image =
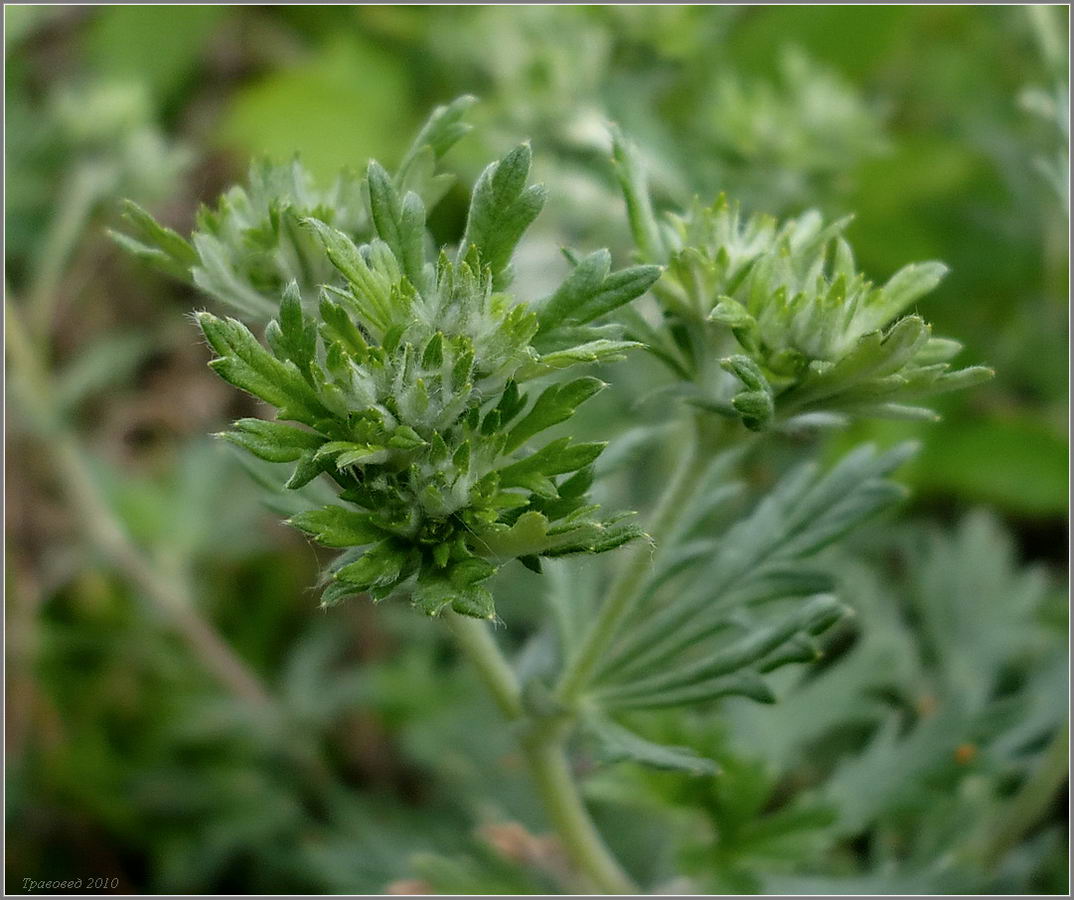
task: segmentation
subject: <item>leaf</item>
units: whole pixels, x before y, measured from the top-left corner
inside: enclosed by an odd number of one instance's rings
[[[312,536],[315,540],[327,547],[341,548],[366,545],[383,539],[384,533],[371,524],[370,515],[332,505],[320,509],[312,510],[295,515],[288,519],[287,523]]]
[[[651,204],[644,165],[636,147],[624,137],[618,128],[612,127],[613,145],[612,154],[616,172],[626,203],[631,230],[642,259],[654,263],[665,262],[666,253]]]
[[[553,384],[542,393],[530,410],[514,427],[509,433],[503,452],[512,452],[538,433],[571,417],[579,406],[607,386],[602,380],[589,376],[585,376],[561,385]]]
[[[252,418],[244,418],[233,423],[233,431],[218,433],[219,437],[244,449],[261,459],[271,462],[288,462],[297,460],[309,451],[314,451],[326,441],[321,435],[275,422]]]
[[[302,454],[292,474],[284,485],[287,490],[299,490],[303,488],[320,475],[334,468],[334,460],[317,456],[316,451],[310,450]]]
[[[533,510],[523,513],[513,525],[509,527],[500,524],[494,529],[489,529],[481,533],[477,539],[477,545],[481,552],[503,560],[538,554],[548,546],[548,531],[550,524],[546,516]]]
[[[409,191],[401,200],[389,175],[376,161],[371,161],[368,168],[367,177],[369,188],[371,213],[378,235],[390,249],[413,286],[422,294],[429,290],[428,275],[425,270],[425,212],[423,204],[417,195]]]
[[[772,388],[758,366],[748,356],[736,355],[720,361],[721,368],[735,375],[749,389],[735,395],[732,399],[733,408],[742,416],[743,423],[748,428],[755,431],[763,430],[771,424],[775,414],[775,405]]]
[[[547,476],[572,472],[590,464],[600,455],[607,444],[597,442],[573,444],[568,436],[552,442],[524,459],[497,470],[501,487],[525,487],[543,496],[556,496],[555,486]]]
[[[311,375],[311,368],[315,363],[317,344],[317,327],[313,320],[304,315],[298,283],[292,280],[283,292],[278,319],[271,320],[266,328],[266,339],[278,359],[291,361],[309,379]]]
[[[313,425],[330,415],[293,362],[278,360],[266,351],[243,324],[232,318],[220,319],[205,311],[194,314],[209,344],[219,356],[209,364],[224,380],[278,408],[278,417]]]
[[[393,325],[391,284],[379,273],[372,270],[349,237],[338,230],[315,218],[302,219],[303,224],[312,228],[320,239],[331,262],[353,288],[353,295],[335,291],[335,296],[350,305],[362,318],[364,323],[383,335]]]
[[[364,464],[368,465],[381,463],[386,461],[390,455],[386,447],[377,445],[361,443],[350,441],[333,441],[323,444],[317,452],[317,459],[334,460],[336,468],[342,469],[351,465]]]
[[[352,585],[355,589],[371,591],[382,589],[377,593],[383,593],[383,589],[393,587],[409,574],[409,566],[406,554],[398,549],[389,541],[382,541],[364,552],[356,561],[343,566],[334,572],[334,578]]]
[[[949,268],[941,262],[932,261],[906,265],[898,271],[887,281],[882,290],[883,302],[874,312],[878,327],[885,325],[895,317],[903,312],[917,300],[934,289],[947,274]]]
[[[152,350],[152,342],[145,334],[124,333],[97,339],[65,366],[58,374],[55,387],[55,403],[66,413],[72,412],[89,397],[114,385],[120,385],[129,379]]]
[[[608,689],[601,694],[602,701],[609,705],[627,705],[632,707],[670,705],[669,697],[676,698],[675,702],[686,696],[717,696],[726,684],[726,677],[744,669],[757,666],[760,671],[770,671],[787,662],[799,661],[804,657],[796,643],[797,636],[820,633],[829,628],[848,611],[830,595],[819,595],[773,624],[762,627],[753,627],[738,641],[709,651],[704,657],[686,663],[674,664],[650,676],[637,678],[620,687]],[[817,654],[807,644],[804,659],[816,658]],[[794,652],[785,657],[777,655],[791,644]]]
[[[814,624],[831,626],[838,605],[830,599],[812,601],[791,614],[767,614],[757,605],[800,595],[814,587],[829,588],[823,572],[804,562],[847,531],[903,496],[902,488],[882,478],[914,452],[910,444],[886,454],[877,454],[868,446],[849,454],[827,473],[819,476],[814,466],[802,466],[786,475],[751,512],[720,537],[703,537],[692,547],[668,553],[658,562],[643,601],[635,609],[618,642],[601,665],[597,684],[624,703],[643,705],[659,693],[661,705],[672,705],[744,691],[757,698],[765,695],[756,677],[733,679],[735,665],[760,664],[801,629],[811,633]],[[725,643],[728,630],[746,628],[746,636],[738,647]],[[676,593],[660,602],[664,584],[674,584]],[[787,648],[789,661],[805,654],[802,647]],[[677,537],[680,542],[691,539],[689,531]]]
[[[583,720],[583,727],[596,738],[602,755],[611,762],[624,761],[634,761],[660,769],[686,772],[693,775],[717,775],[721,771],[714,761],[701,756],[689,748],[663,745],[651,742],[607,717],[591,711]]]
[[[235,269],[235,254],[224,243],[209,233],[198,231],[191,238],[198,255],[198,262],[192,271],[193,281],[198,288],[221,303],[230,307],[252,320],[264,321],[274,314],[278,308],[275,299],[271,299],[252,287]]]
[[[464,235],[458,251],[458,260],[462,261],[472,246],[478,249],[482,263],[491,269],[496,289],[504,287],[510,282],[509,263],[520,238],[544,206],[545,190],[541,185],[525,186],[532,158],[529,144],[522,144],[498,162],[490,164],[483,172],[474,187]]]
[[[192,281],[191,269],[197,262],[198,256],[193,246],[173,230],[161,225],[142,207],[130,200],[124,200],[123,218],[135,233],[135,237],[109,230],[110,236],[130,252],[167,274],[187,282]]]
[[[659,278],[662,271],[659,266],[649,265],[636,266],[610,273],[610,255],[607,250],[599,250],[584,258],[572,271],[556,291],[538,306],[540,333],[565,325],[585,324],[611,312],[642,295]]]
[[[320,327],[326,343],[336,342],[348,352],[359,359],[364,359],[368,344],[358,328],[343,308],[322,294],[319,306],[322,321]]]
[[[572,526],[556,535],[556,542],[540,555],[553,558],[576,554],[590,554],[607,552],[639,539],[652,541],[649,537],[639,526],[628,524],[611,524],[600,522],[596,523],[582,523],[576,526]]]
[[[551,373],[557,370],[581,364],[618,361],[625,358],[626,351],[643,346],[635,341],[614,341],[602,339],[545,354],[535,362],[521,366],[515,373],[516,380],[524,381]]]
[[[397,187],[402,193],[412,189],[430,205],[429,197],[423,195],[417,175],[423,151],[427,151],[433,164],[471,130],[471,126],[463,121],[463,117],[476,102],[476,98],[470,95],[462,95],[449,104],[436,107],[416,137],[400,164],[395,181]]]
[[[638,526],[620,523],[616,520],[604,522],[587,519],[553,526],[545,514],[536,510],[527,510],[510,528],[499,522],[478,534],[473,544],[482,552],[500,560],[528,557],[557,557],[581,553],[596,553],[608,551],[636,539],[646,537]]]
[[[412,596],[412,601],[417,607],[430,616],[440,615],[444,609],[449,607],[459,614],[481,619],[493,619],[495,615],[492,595],[487,589],[479,584],[457,584],[442,576],[420,578]]]

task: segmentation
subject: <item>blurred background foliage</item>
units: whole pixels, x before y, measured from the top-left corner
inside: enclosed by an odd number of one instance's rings
[[[432,105],[474,92],[476,129],[450,155],[462,177],[430,222],[435,233],[458,230],[470,184],[485,162],[527,136],[552,198],[518,264],[520,291],[539,297],[563,245],[610,248],[624,263],[629,240],[610,165],[607,123],[615,120],[647,153],[658,200],[666,208],[725,191],[751,211],[857,213],[850,232],[863,269],[882,281],[908,260],[943,259],[952,272],[923,305],[936,330],[966,343],[965,359],[995,366],[994,382],[945,402],[941,424],[859,423],[818,448],[834,455],[853,443],[921,438],[924,449],[902,476],[915,491],[902,516],[857,534],[842,566],[857,622],[842,629],[817,671],[787,677],[782,704],[640,718],[639,731],[720,759],[724,774],[708,780],[600,763],[578,748],[589,796],[625,864],[648,886],[703,891],[1066,891],[1067,216],[1067,19],[1062,7],[6,7],[6,297],[27,327],[7,340],[7,887],[17,891],[23,878],[114,877],[123,892],[529,892],[568,889],[572,883],[495,713],[436,627],[398,605],[316,611],[317,552],[279,524],[237,459],[205,437],[251,406],[204,371],[205,353],[184,314],[205,301],[124,257],[104,233],[126,195],[182,230],[258,153],[284,160],[296,152],[319,178],[399,155]],[[602,486],[622,506],[644,507],[664,473],[658,367],[636,357],[577,429],[612,441],[632,473],[610,465]],[[533,597],[600,581],[600,563],[586,563],[544,581],[525,573],[501,584],[509,641],[520,646],[541,618]]]

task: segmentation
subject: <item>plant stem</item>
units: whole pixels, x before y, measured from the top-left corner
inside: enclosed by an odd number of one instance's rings
[[[600,892],[615,894],[636,893],[636,888],[610,852],[589,815],[572,775],[564,748],[567,723],[537,722],[528,717],[522,703],[518,679],[497,645],[485,622],[448,611],[445,617],[459,644],[474,666],[490,693],[509,722],[527,724],[521,743],[530,774],[547,814],[575,868]]]
[[[51,454],[66,494],[76,509],[79,522],[94,545],[161,610],[211,674],[235,695],[266,709],[271,706],[269,693],[257,677],[199,613],[185,590],[160,574],[152,562],[131,541],[100,491],[87,460],[87,454],[57,412],[52,382],[38,356],[15,305],[9,301],[5,305],[7,351],[29,389],[31,409],[39,413],[39,425],[47,434],[43,444]]]
[[[478,619],[449,611],[443,615],[460,646],[471,662],[503,714],[510,722],[524,718],[520,687],[516,675],[500,650],[485,623]]]
[[[544,802],[548,815],[575,867],[585,875],[600,892],[614,894],[633,894],[638,890],[608,849],[585,807],[571,772],[561,737],[537,738],[525,745],[524,751],[532,778]]]
[[[569,706],[578,698],[611,643],[622,620],[633,608],[645,587],[646,573],[652,562],[653,554],[652,548],[643,544],[633,548],[631,557],[620,570],[594,620],[566,667],[557,692],[559,700]],[[658,541],[664,540],[672,529],[676,520],[693,496],[711,460],[703,421],[700,414],[691,421],[691,429],[682,459],[676,464],[674,474],[653,512],[648,532]]]

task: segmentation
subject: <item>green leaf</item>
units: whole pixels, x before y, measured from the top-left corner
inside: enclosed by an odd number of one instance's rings
[[[579,406],[607,386],[602,380],[589,376],[585,376],[561,385],[554,384],[545,389],[529,411],[515,426],[509,433],[503,452],[512,452],[538,433],[570,418]]]
[[[730,628],[746,627],[757,639],[782,633],[778,630],[793,619],[784,616],[767,621],[759,604],[798,596],[814,587],[828,589],[823,573],[804,562],[843,534],[905,495],[902,487],[884,479],[917,448],[905,445],[882,455],[865,446],[849,454],[823,476],[810,464],[791,471],[763,498],[754,510],[721,536],[698,538],[696,547],[683,546],[658,560],[643,602],[638,605],[618,644],[602,664],[598,680],[623,699],[642,696],[635,684],[655,671],[672,672],[678,660],[694,658],[705,671],[704,684],[695,689],[678,682],[662,685],[661,706],[745,690],[759,697],[764,693],[753,676],[742,682],[720,667],[755,652],[757,661],[774,647],[745,644],[731,652],[723,642]],[[677,592],[670,597],[659,589],[664,584],[674,584]],[[705,499],[700,496],[694,503],[704,507]],[[678,540],[689,540],[689,531]]]
[[[424,248],[425,234],[425,210],[420,198],[412,192],[406,194],[401,200],[389,174],[375,161],[370,161],[367,176],[369,188],[371,213],[378,235],[390,249],[413,286],[422,294],[428,291],[428,277],[432,272],[426,273]]]
[[[310,450],[302,454],[292,474],[284,485],[287,490],[299,490],[303,488],[320,475],[334,468],[334,460],[318,457],[316,451]]]
[[[493,596],[488,589],[480,585],[473,585],[458,591],[452,602],[452,609],[457,613],[480,619],[491,620],[495,618]]]
[[[474,188],[464,234],[458,253],[458,260],[463,261],[472,246],[478,249],[482,263],[491,269],[496,289],[505,287],[510,281],[509,263],[520,238],[544,206],[545,190],[541,185],[525,186],[532,158],[529,144],[522,144],[498,162],[489,165],[480,176]]]
[[[471,126],[463,121],[463,117],[476,102],[476,98],[465,94],[448,104],[436,107],[403,158],[396,175],[395,183],[400,192],[412,190],[424,199],[429,207],[436,200],[428,195],[434,178],[446,178],[450,184],[451,176],[434,176],[435,166],[438,159],[471,130]],[[423,160],[427,160],[424,167],[423,172]]]
[[[358,328],[343,308],[329,299],[325,294],[321,296],[319,308],[322,320],[321,325],[321,331],[326,343],[337,342],[348,352],[359,359],[364,359],[368,344]]]
[[[556,496],[554,485],[547,476],[572,472],[590,464],[598,457],[605,447],[605,443],[583,443],[572,445],[569,436],[552,442],[524,459],[498,470],[501,488],[524,487],[542,496]]]
[[[333,505],[295,515],[287,520],[289,524],[310,535],[321,544],[328,547],[341,548],[366,545],[384,539],[384,533],[371,524],[369,515]]]
[[[621,523],[618,518],[605,522],[585,518],[554,525],[543,512],[532,509],[524,512],[510,528],[503,523],[496,523],[476,533],[471,540],[475,550],[494,559],[503,561],[519,557],[527,566],[526,558],[533,559],[539,556],[554,557],[585,553],[599,553],[614,549],[626,543],[646,536],[637,526]],[[567,494],[573,489],[565,482],[560,491]]]
[[[292,280],[283,292],[278,319],[271,320],[266,328],[266,339],[278,359],[291,361],[307,378],[311,377],[311,367],[315,362],[317,346],[317,328],[315,322],[304,314],[298,284]]]
[[[631,230],[642,260],[652,263],[663,263],[667,256],[651,204],[644,165],[636,148],[618,129],[613,127],[613,159],[620,184],[626,203]]]
[[[224,380],[278,408],[278,417],[314,425],[330,415],[293,362],[278,360],[266,351],[243,324],[232,318],[220,319],[205,311],[196,313],[196,318],[209,344],[219,356],[209,364]]]
[[[333,290],[333,295],[359,315],[363,324],[382,337],[394,324],[392,284],[384,275],[370,267],[350,238],[340,231],[315,218],[302,219],[303,224],[312,228],[320,239],[330,261],[345,278],[354,291],[349,294]]]
[[[819,633],[829,628],[848,611],[831,596],[820,595],[770,626],[751,628],[747,634],[737,641],[711,651],[702,658],[661,669],[658,673],[633,680],[621,687],[611,688],[601,694],[603,702],[610,705],[653,706],[671,705],[669,698],[674,697],[676,702],[687,696],[706,697],[723,689],[726,684],[725,677],[758,664],[761,671],[770,671],[779,665],[801,659],[800,647],[794,646],[794,654],[777,659],[775,655],[801,636]],[[811,652],[806,658],[816,658]]]
[[[480,584],[456,584],[447,578],[439,576],[431,577],[425,576],[420,578],[412,595],[413,604],[430,616],[440,615],[448,606],[459,614],[481,619],[489,620],[495,618],[494,604],[491,593]]]
[[[524,381],[543,376],[564,368],[582,364],[614,362],[625,358],[627,351],[644,346],[635,341],[616,341],[601,339],[545,354],[536,361],[519,367],[515,376],[517,380]]]
[[[732,405],[741,416],[746,427],[756,431],[762,430],[769,426],[775,416],[775,405],[772,388],[758,366],[749,357],[738,355],[720,361],[721,367],[735,375],[749,389],[732,397]]]
[[[342,469],[351,465],[384,463],[389,457],[389,451],[384,446],[348,441],[332,441],[323,444],[317,452],[317,458],[326,460],[333,459],[337,468]]]
[[[584,258],[552,295],[540,304],[539,311],[540,333],[565,325],[585,324],[611,312],[642,295],[659,278],[662,271],[659,266],[651,265],[635,266],[610,274],[610,255],[607,250],[599,250]]]
[[[468,557],[452,565],[448,572],[448,579],[454,587],[461,590],[488,579],[496,573],[498,567],[485,559],[478,557]]]
[[[714,761],[701,756],[689,748],[663,745],[652,742],[607,717],[591,711],[583,720],[584,728],[596,738],[602,756],[611,762],[624,761],[637,762],[660,769],[686,772],[693,775],[716,775],[721,771]]]
[[[193,246],[173,230],[161,225],[145,210],[131,200],[124,200],[123,218],[135,233],[135,237],[109,230],[110,236],[126,249],[166,274],[189,283],[192,278],[191,269],[197,262],[198,256]]]
[[[541,553],[542,556],[553,558],[577,554],[591,554],[607,552],[639,539],[653,541],[640,527],[635,525],[597,522],[593,523],[584,522],[575,526],[569,526],[555,534],[555,540],[549,548]]]
[[[310,451],[314,451],[326,441],[321,435],[279,423],[253,418],[244,418],[233,423],[233,431],[219,433],[219,437],[244,449],[261,459],[271,462],[289,462],[297,460]]]
[[[406,555],[388,541],[384,541],[366,550],[357,561],[347,564],[335,571],[334,578],[352,585],[355,589],[371,591],[378,588],[382,589],[394,586],[408,574],[408,561]]]
[[[883,326],[902,313],[921,297],[933,290],[948,272],[948,267],[940,262],[933,261],[906,265],[894,274],[882,288],[883,301],[874,311],[878,326]]]

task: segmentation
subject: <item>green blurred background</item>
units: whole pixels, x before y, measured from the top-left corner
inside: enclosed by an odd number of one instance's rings
[[[473,92],[475,129],[448,158],[462,177],[430,223],[443,240],[457,234],[471,181],[490,158],[528,137],[552,197],[519,264],[521,292],[539,296],[544,264],[561,244],[628,254],[625,218],[608,162],[607,121],[617,121],[645,150],[664,207],[725,191],[752,211],[856,213],[850,232],[862,269],[881,281],[909,260],[943,259],[952,272],[921,308],[938,333],[964,342],[963,360],[995,366],[993,383],[945,401],[940,425],[859,423],[825,449],[920,437],[924,449],[904,476],[915,492],[905,521],[951,524],[982,504],[1018,560],[1047,572],[1053,645],[1065,631],[1068,479],[1067,24],[1065,8],[967,7],[6,7],[6,292],[28,324],[34,366],[10,364],[7,421],[7,886],[16,891],[24,878],[110,877],[119,891],[228,891],[533,890],[555,886],[553,863],[533,863],[542,824],[492,715],[432,624],[396,605],[315,611],[316,550],[281,526],[235,458],[205,436],[251,407],[211,377],[187,313],[205,300],[127,259],[105,234],[128,195],[181,231],[259,154],[300,157],[320,179],[372,157],[395,160],[433,105]],[[697,835],[669,783],[597,782],[594,796],[657,792],[685,837],[654,855],[654,879],[689,870],[708,889],[1066,889],[1062,796],[1034,834],[1040,846],[991,882],[912,881],[934,870],[889,847],[903,874],[884,876],[884,836],[921,825],[903,810],[827,837],[823,810],[749,831],[824,776],[735,747],[734,787],[715,791],[706,812],[726,836],[717,853]],[[625,433],[657,370],[640,365],[621,371],[593,429]],[[197,610],[194,616],[146,601],[147,586],[114,554],[106,522],[136,546],[139,564]],[[245,669],[225,690],[211,674],[215,640]],[[612,840],[626,856],[652,844],[644,828],[619,824]],[[505,585],[522,630],[536,617],[523,602],[534,581]],[[862,728],[845,733],[832,759],[870,745]],[[947,773],[942,797],[973,789]],[[1054,679],[1043,704],[1066,705]],[[78,501],[78,477],[101,504]]]

